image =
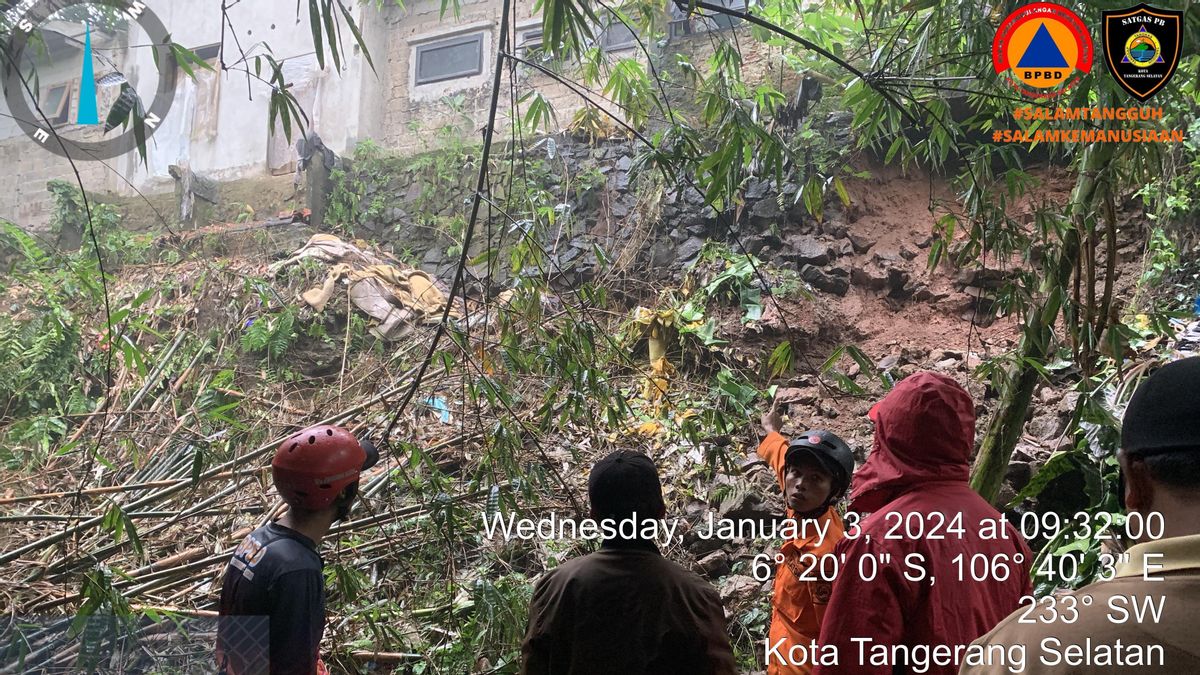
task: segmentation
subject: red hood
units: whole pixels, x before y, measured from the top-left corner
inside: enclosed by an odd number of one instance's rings
[[[864,465],[855,473],[851,493],[851,509],[862,512],[876,511],[901,493],[922,483],[934,481],[967,481],[973,447],[975,418],[974,405],[968,393],[952,377],[932,372],[918,372],[904,379],[881,401],[871,409],[869,416],[875,423],[873,450]]]

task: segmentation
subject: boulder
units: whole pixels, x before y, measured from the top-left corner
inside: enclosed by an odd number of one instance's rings
[[[829,263],[832,256],[832,250],[828,243],[822,241],[811,235],[790,235],[783,240],[784,250],[780,256],[785,260],[802,265],[808,264],[820,267]]]
[[[746,200],[752,200],[761,199],[767,196],[770,186],[769,181],[756,178],[752,178],[749,182],[744,194]]]
[[[1026,424],[1026,431],[1033,437],[1040,440],[1046,441],[1054,439],[1061,435],[1067,425],[1059,415],[1042,415],[1034,418]]]
[[[865,234],[851,232],[847,232],[847,239],[851,244],[855,252],[861,254],[867,253],[876,243],[876,239]]]
[[[767,197],[757,201],[750,209],[750,215],[755,218],[762,220],[773,221],[784,215],[773,197]]]
[[[677,260],[682,263],[686,263],[690,262],[696,258],[706,242],[698,237],[691,237],[678,245],[676,252]]]
[[[888,297],[901,300],[909,298],[913,295],[913,290],[909,285],[911,277],[907,271],[897,268],[890,268],[887,272],[887,279]]]
[[[724,550],[716,550],[706,555],[697,561],[697,565],[705,577],[715,579],[724,576],[730,572],[732,568],[730,557]]]
[[[854,267],[851,272],[851,280],[853,284],[871,291],[880,291],[887,287],[888,281],[888,272],[874,263]]]
[[[849,272],[841,269],[837,269],[827,272],[812,264],[804,264],[800,271],[801,277],[817,290],[839,296],[843,296],[848,292],[850,284]]]
[[[724,604],[743,602],[755,599],[761,589],[762,583],[749,576],[743,575],[732,575],[724,579],[719,587],[720,596]]]

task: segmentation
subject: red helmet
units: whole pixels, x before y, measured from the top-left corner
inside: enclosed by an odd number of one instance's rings
[[[277,449],[272,462],[273,481],[286,502],[310,510],[319,510],[329,507],[345,487],[358,481],[361,471],[373,466],[379,457],[371,442],[365,440],[361,443],[346,429],[331,425],[320,425],[307,428],[286,439]]]

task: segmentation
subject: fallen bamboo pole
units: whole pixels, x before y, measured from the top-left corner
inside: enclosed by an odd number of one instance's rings
[[[5,565],[32,551],[51,546],[87,530],[97,527],[103,523],[105,516],[101,515],[20,547],[0,554],[0,566]],[[417,368],[412,368],[404,376],[405,381],[370,399],[349,409],[319,421],[315,424],[335,424],[358,414],[372,406],[406,390],[410,386],[408,379],[416,372]],[[244,455],[224,463],[201,474],[200,480],[208,480],[241,464],[261,457],[273,450],[288,437],[286,435],[277,438]],[[182,490],[189,485],[191,481],[179,483],[126,505],[125,509],[141,508]]]

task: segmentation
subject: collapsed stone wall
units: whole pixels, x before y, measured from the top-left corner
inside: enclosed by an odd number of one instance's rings
[[[542,167],[533,187],[549,191],[558,202],[556,226],[540,232],[540,243],[547,255],[542,271],[556,284],[573,285],[593,280],[616,263],[631,278],[669,281],[698,258],[706,240],[726,242],[734,252],[748,252],[782,267],[792,267],[817,291],[843,297],[854,287],[896,300],[930,301],[938,295],[913,274],[923,263],[930,236],[896,252],[874,251],[875,237],[852,226],[863,211],[857,203],[845,208],[834,198],[818,222],[797,198],[800,184],[751,177],[744,192],[745,204],[721,214],[706,205],[698,189],[686,182],[665,186],[653,176],[634,172],[639,147],[626,140],[609,140],[591,144],[564,136],[553,136],[528,144],[516,163],[535,163]],[[448,279],[459,259],[458,238],[469,216],[477,163],[452,178],[436,177],[406,160],[367,167],[349,160],[338,188],[352,197],[360,212],[331,217],[329,226],[380,242],[432,274]],[[510,219],[484,203],[469,254],[473,259],[491,246],[503,254],[516,242],[514,231],[527,225]],[[502,202],[508,188],[505,176],[493,181],[493,202]],[[507,285],[503,264],[492,269],[493,292]],[[475,277],[488,276],[485,263],[471,266]],[[470,152],[463,156],[469,164],[477,160]],[[608,265],[596,256],[599,249]]]

